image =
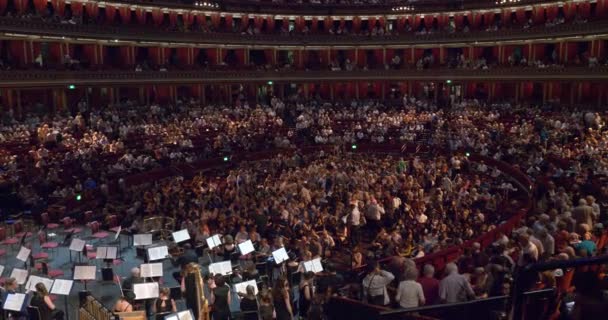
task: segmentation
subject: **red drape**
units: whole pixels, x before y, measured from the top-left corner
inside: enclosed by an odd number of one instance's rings
[[[0,3],[0,14],[3,14],[6,9],[8,2],[8,0],[1,0]]]
[[[173,27],[177,24],[177,15],[178,15],[176,11],[170,11],[169,16],[170,25]]]
[[[273,64],[275,63],[274,58],[273,49],[266,49],[265,51],[264,49],[264,54],[266,61],[267,64]]]
[[[325,17],[324,21],[323,22],[325,30],[329,30],[333,25],[333,21],[331,17]]]
[[[146,16],[147,18],[146,10],[141,8],[139,8],[136,10],[136,14],[138,22],[138,23],[143,25],[144,24],[146,23]]]
[[[192,15],[188,12],[183,12],[182,14],[182,18],[184,25],[185,28],[189,28],[192,23],[192,19],[193,15]]]
[[[227,29],[232,30],[233,24],[233,16],[231,15],[226,15],[225,18],[225,25]]]
[[[534,13],[534,17],[533,19],[535,23],[540,24],[544,23],[545,22],[544,13],[544,8],[539,6],[535,7],[534,6],[533,15]]]
[[[149,47],[148,50],[148,56],[153,64],[155,65],[159,65],[163,63],[161,55],[161,50],[164,48],[158,47]]]
[[[534,59],[539,60],[543,60],[543,59],[545,55],[545,44],[535,44],[534,47]]]
[[[219,27],[221,18],[219,14],[212,14],[211,16],[211,20],[212,24],[215,28]]]
[[[130,23],[131,14],[131,10],[130,8],[125,6],[122,6],[118,8],[123,23],[126,24]]]
[[[455,24],[457,29],[461,29],[463,28],[464,20],[464,16],[460,14],[458,14],[454,16],[454,18]]]
[[[152,12],[152,16],[155,24],[158,25],[162,24],[164,16],[164,13],[159,9],[153,9]]]
[[[377,21],[375,17],[369,17],[368,21],[368,25],[370,29],[376,26],[376,21]]]
[[[55,43],[49,43],[48,46],[48,58],[47,56],[48,61],[47,62],[52,65],[55,64],[60,64],[62,60],[62,49],[63,43],[53,42]]]
[[[399,32],[403,32],[405,28],[406,17],[404,16],[397,18],[397,31]]]
[[[19,13],[25,13],[25,12],[27,8],[27,0],[14,0],[14,3],[15,7]]]
[[[485,23],[486,27],[489,26],[493,25],[495,13],[493,12],[489,12],[485,14]]]
[[[596,8],[596,15],[599,17],[603,17],[607,14],[608,10],[608,1],[606,0],[598,0]]]
[[[73,14],[80,16],[82,15],[84,4],[81,2],[71,2],[71,9]]]
[[[267,30],[269,31],[273,31],[275,26],[275,20],[273,16],[268,16],[266,19],[267,26]]]
[[[353,20],[352,30],[354,33],[358,33],[360,31],[361,23],[361,18],[359,17],[354,17]]]
[[[590,3],[588,2],[584,2],[578,4],[579,9],[578,10],[579,14],[584,18],[589,18],[590,14]]]
[[[99,60],[97,57],[96,51],[97,47],[95,44],[84,44],[83,47],[83,53],[86,58],[92,65],[96,65],[99,64]]]
[[[433,16],[429,15],[426,15],[424,20],[426,28],[431,28],[433,24],[433,18],[434,20]]]
[[[314,17],[312,19],[312,29],[311,27],[312,32],[316,32],[318,29],[318,18]]]
[[[95,2],[87,2],[86,5],[86,9],[87,13],[90,17],[97,18],[99,9],[97,3]]]
[[[520,24],[522,24],[526,22],[526,18],[525,9],[521,8],[519,10],[518,8],[516,12],[517,22]]]
[[[34,5],[38,12],[42,12],[46,9],[47,1],[48,0],[33,0]],[[7,2],[5,1],[7,0],[3,1],[1,2]]]
[[[115,17],[116,13],[117,12],[116,7],[110,6],[106,6],[105,8],[105,12],[108,22],[114,22]]]

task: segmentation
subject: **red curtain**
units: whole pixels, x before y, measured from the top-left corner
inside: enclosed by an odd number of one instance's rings
[[[221,18],[219,14],[212,14],[211,16],[211,20],[213,27],[217,28],[219,27]]]
[[[162,64],[161,52],[162,48],[160,47],[149,47],[148,50],[148,55],[154,65],[158,65]]]
[[[359,17],[354,17],[353,20],[352,30],[354,33],[358,33],[360,31],[361,23],[361,18]]]
[[[114,21],[116,13],[117,12],[116,7],[110,6],[106,6],[105,8],[105,12],[108,22],[112,23]]]
[[[123,23],[126,24],[130,23],[131,15],[131,10],[130,8],[125,6],[122,6],[118,8]]]
[[[590,3],[588,2],[584,2],[578,4],[579,9],[578,10],[579,14],[584,18],[589,18],[590,14]]]
[[[84,44],[83,47],[83,53],[87,60],[93,65],[98,65],[99,61],[96,53],[97,45],[93,44]]]
[[[6,9],[8,2],[8,0],[0,0],[0,14],[3,14]]]
[[[329,30],[333,25],[333,21],[331,17],[325,17],[324,22],[323,21],[325,30]]]
[[[556,18],[557,16],[558,11],[558,7],[556,6],[550,6],[552,7],[547,7],[546,10],[547,14],[547,18],[552,20]]]
[[[264,53],[266,61],[267,64],[271,64],[274,65],[275,63],[274,58],[273,49],[268,49],[264,50]]]
[[[82,15],[84,4],[81,2],[71,2],[71,9],[73,14],[80,16]]]
[[[461,29],[463,28],[464,20],[464,16],[460,14],[456,15],[454,17],[455,24],[457,29]]]
[[[318,18],[314,17],[312,20],[312,29],[311,27],[312,32],[316,32],[318,29]]]
[[[153,9],[152,12],[152,16],[155,24],[158,25],[162,24],[164,16],[164,13],[159,9]]]
[[[540,24],[544,23],[545,22],[544,15],[544,8],[539,6],[535,7],[534,6],[533,15],[534,13],[534,17],[533,19],[535,23]]]
[[[516,13],[517,21],[518,23],[523,24],[526,22],[526,18],[525,9],[521,8],[519,9],[517,9]]]
[[[485,23],[486,27],[489,26],[493,25],[495,13],[493,12],[489,12],[485,14]]]
[[[138,23],[143,25],[144,24],[146,23],[146,16],[147,18],[146,10],[141,8],[139,8],[136,10],[136,14],[138,22]]]
[[[46,8],[47,4],[47,0],[33,0],[34,5],[38,12],[43,12]],[[6,0],[5,0],[1,2],[6,2]]]
[[[534,59],[539,60],[544,60],[545,52],[545,44],[537,44],[535,45],[534,46]]]
[[[14,0],[14,4],[16,8],[19,13],[25,13],[26,9],[27,9],[27,5],[28,1],[26,0]]]
[[[602,17],[606,15],[608,5],[608,1],[604,0],[599,0],[597,4],[596,10],[596,14],[598,17]]]
[[[55,43],[49,43],[48,46],[48,63],[53,64],[60,64],[62,60],[62,49],[63,43],[53,42]]]
[[[86,5],[86,10],[89,16],[93,18],[97,18],[98,14],[99,8],[96,2],[87,2]]]
[[[267,30],[269,31],[273,31],[275,26],[275,20],[273,16],[268,16],[266,20],[267,24]]]
[[[177,12],[174,11],[170,11],[169,16],[170,25],[173,27],[177,24]]]
[[[472,14],[468,16],[468,18],[470,25],[473,29],[478,29],[481,24],[482,16],[482,14],[474,13],[472,13]],[[485,19],[484,20],[485,22]]]
[[[374,17],[369,17],[368,20],[368,25],[370,29],[376,26],[376,18]]]
[[[434,17],[430,15],[426,15],[424,21],[425,19],[425,24],[426,28],[432,28],[433,22]]]
[[[189,28],[192,23],[191,18],[192,20],[193,15],[192,15],[188,12],[183,12],[182,14],[182,18],[184,25],[185,28]]]

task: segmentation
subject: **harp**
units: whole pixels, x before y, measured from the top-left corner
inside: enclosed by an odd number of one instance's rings
[[[210,320],[208,301],[205,296],[203,286],[204,285],[200,265],[191,262],[184,270],[184,295],[187,308],[192,310],[195,320]]]

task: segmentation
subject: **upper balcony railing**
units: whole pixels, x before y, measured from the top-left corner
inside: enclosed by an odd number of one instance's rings
[[[136,72],[132,71],[54,71],[44,70],[0,72],[0,87],[64,86],[76,83],[80,85],[133,85],[170,83],[177,84],[200,83],[231,83],[272,81],[277,82],[302,82],[361,81],[389,80],[398,81],[410,80],[431,81],[461,80],[506,81],[541,81],[545,80],[558,81],[608,81],[608,67],[588,68],[584,67],[540,68],[502,68],[483,70],[449,69],[403,70],[315,71],[170,71],[165,72],[155,71]]]
[[[380,14],[446,12],[476,10],[486,10],[499,9],[507,7],[557,3],[555,0],[511,0],[507,1],[501,0],[421,0],[410,2],[403,0],[281,0],[274,1],[268,0],[257,1],[253,0],[226,0],[222,1],[206,0],[193,0],[188,3],[164,0],[112,0],[107,3],[114,3],[173,9],[183,9],[246,13],[273,14],[300,15],[333,14]]]
[[[408,33],[400,34],[371,36],[367,35],[297,34],[257,34],[189,31],[191,32],[164,30],[142,26],[127,25],[121,26],[57,23],[26,19],[2,17],[0,21],[0,33],[10,36],[23,35],[30,35],[52,37],[59,39],[71,38],[75,40],[97,40],[173,43],[208,45],[272,46],[369,46],[390,45],[394,46],[433,45],[456,43],[492,43],[504,41],[547,39],[574,37],[605,36],[608,32],[608,20],[601,20],[578,24],[562,24],[551,27],[539,26],[534,26],[527,29],[505,29],[493,31],[450,32],[441,32],[422,34]]]

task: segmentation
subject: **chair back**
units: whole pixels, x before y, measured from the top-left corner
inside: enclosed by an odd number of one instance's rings
[[[99,222],[95,221],[94,221],[89,224],[89,225],[91,229],[92,234],[93,233],[95,233],[99,232],[100,228]]]
[[[32,306],[27,306],[27,308],[28,320],[42,320],[41,315],[39,310],[38,307]]]
[[[23,221],[19,220],[17,220],[13,225],[14,234],[20,233],[24,231],[24,228]]]

